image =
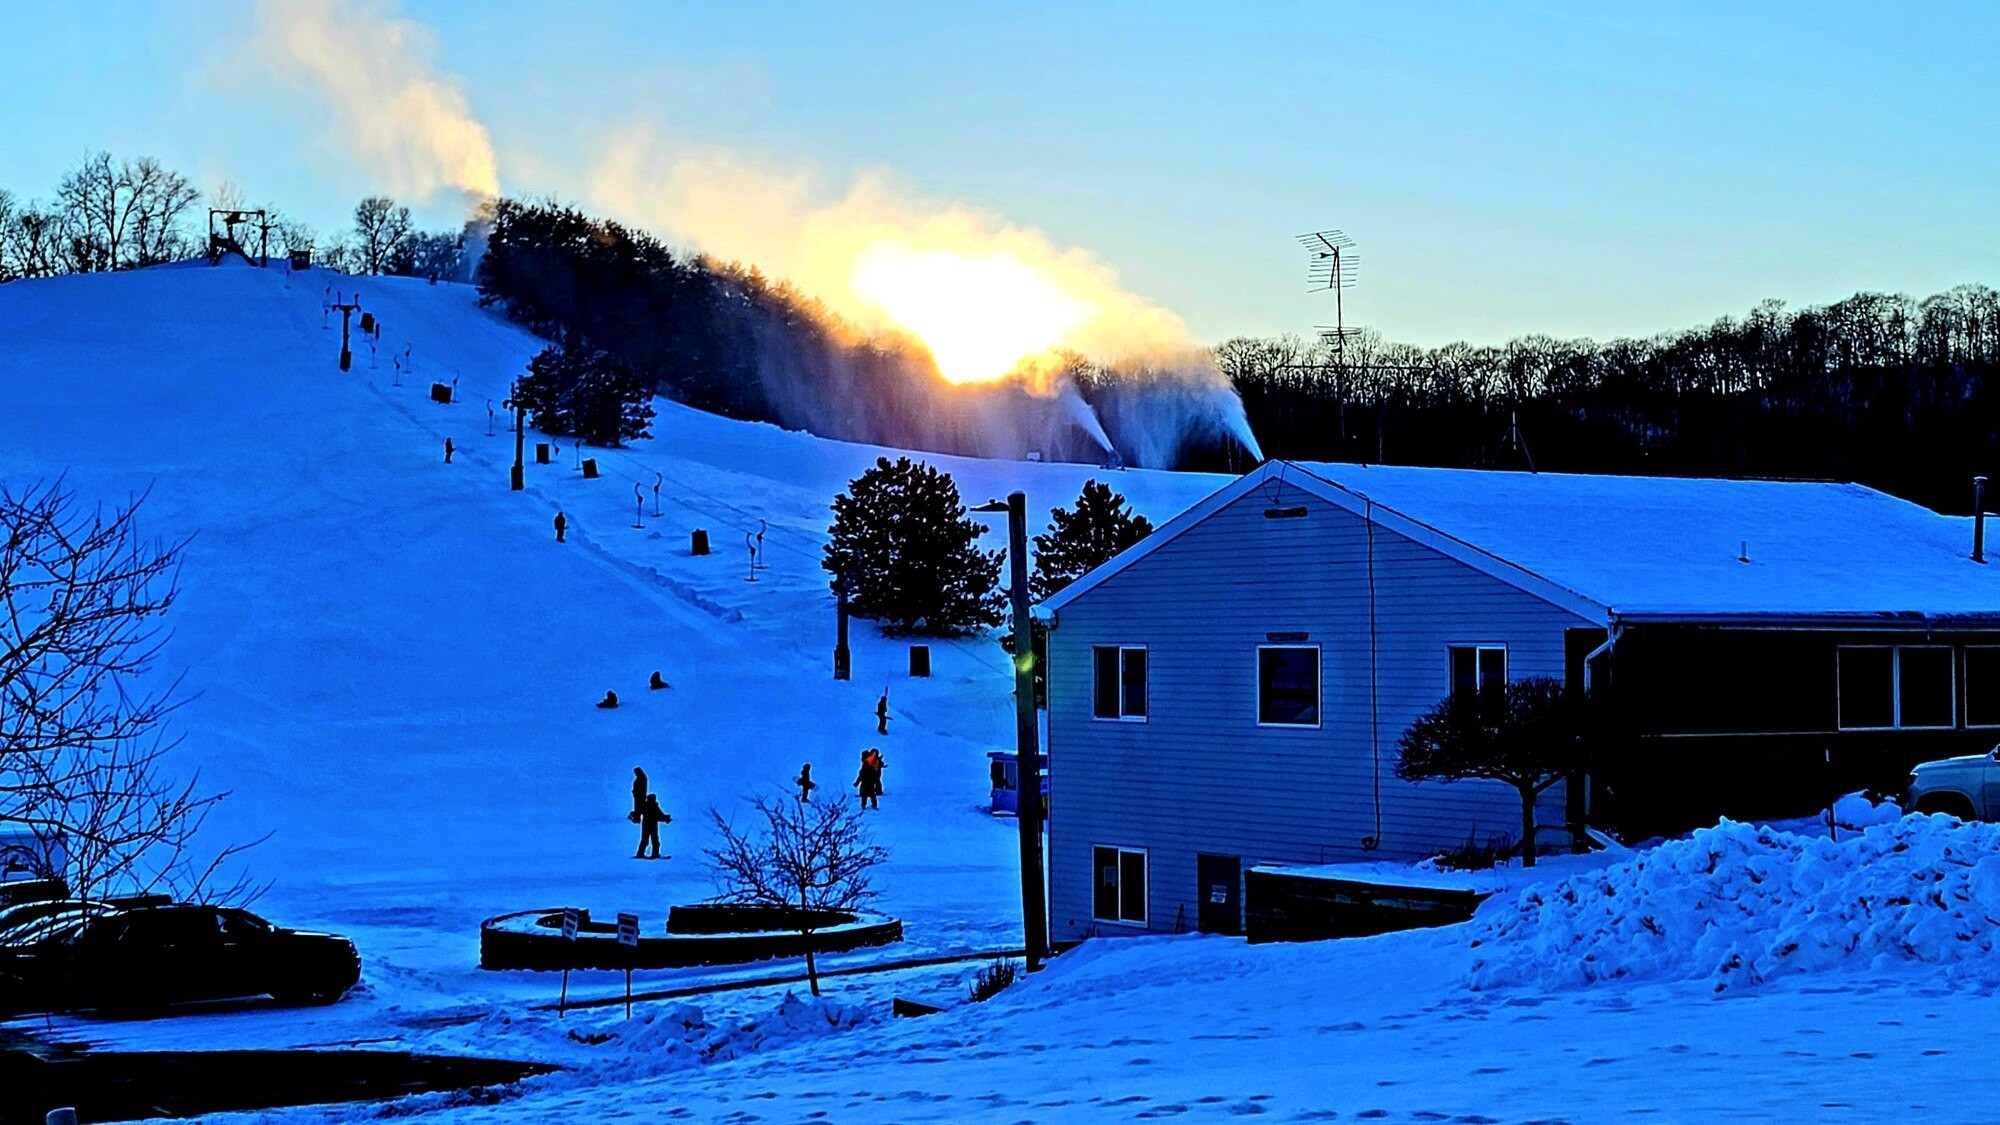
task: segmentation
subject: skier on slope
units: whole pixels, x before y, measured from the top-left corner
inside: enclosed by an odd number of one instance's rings
[[[662,823],[670,823],[673,818],[660,807],[656,794],[648,794],[640,813],[642,832],[634,858],[662,859],[660,852],[659,827]],[[651,850],[650,856],[645,853],[650,844]]]
[[[810,763],[804,763],[801,768],[799,776],[794,779],[794,783],[799,789],[798,801],[803,802],[810,802],[810,792],[818,786],[812,779]]]
[[[635,766],[633,770],[634,778],[631,788],[633,807],[627,818],[633,823],[639,823],[642,816],[649,790],[648,778],[643,768]]]
[[[444,463],[451,464],[455,449],[451,438],[447,437],[444,441]]]
[[[878,723],[878,735],[886,735],[889,718],[888,691],[886,685],[884,691],[879,698],[875,711]]]
[[[560,509],[554,517],[553,525],[557,543],[565,542],[565,535],[568,522],[564,513]]]

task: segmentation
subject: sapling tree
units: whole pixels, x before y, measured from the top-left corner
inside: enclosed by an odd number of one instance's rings
[[[1410,725],[1400,738],[1401,756],[1395,771],[1402,780],[1449,782],[1468,779],[1496,780],[1515,787],[1521,802],[1521,851],[1524,867],[1535,865],[1535,804],[1540,795],[1558,782],[1586,767],[1581,704],[1561,681],[1538,676],[1472,691],[1454,692]]]
[[[220,867],[241,848],[226,848],[202,861],[191,846],[207,815],[224,794],[202,792],[196,775],[178,779],[168,761],[179,741],[166,722],[179,705],[176,681],[157,681],[150,674],[168,636],[161,622],[178,597],[178,575],[184,543],[142,538],[136,524],[141,500],[110,510],[84,506],[57,480],[19,490],[0,483],[0,829],[27,833],[38,844],[40,876],[65,879],[78,897],[91,897],[113,887],[137,890],[167,889],[185,898],[237,897],[249,887],[213,885]]]
[[[706,851],[721,901],[779,909],[805,941],[807,970],[812,995],[820,995],[812,938],[828,912],[857,912],[875,897],[872,870],[889,857],[887,851],[873,842],[858,808],[843,798],[815,803],[800,802],[787,795],[754,799],[752,825],[742,830],[715,808],[709,811],[718,836],[718,845]]]

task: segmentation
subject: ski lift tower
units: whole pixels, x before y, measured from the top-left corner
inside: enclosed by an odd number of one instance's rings
[[[210,208],[209,215],[208,257],[212,265],[217,265],[228,253],[235,253],[246,261],[261,267],[268,265],[268,238],[270,223],[266,210],[218,209]],[[244,232],[245,237],[253,231],[258,235],[260,253],[254,260],[238,237],[237,226],[249,224],[250,229]]]

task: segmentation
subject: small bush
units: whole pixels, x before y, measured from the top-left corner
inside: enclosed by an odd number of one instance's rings
[[[969,995],[972,1002],[984,1002],[1014,983],[1019,969],[1013,961],[1001,960],[979,971],[970,989]]]
[[[1484,844],[1478,843],[1470,835],[1464,844],[1441,852],[1430,861],[1436,868],[1459,871],[1491,870],[1518,852],[1512,838],[1502,835],[1489,838]]]

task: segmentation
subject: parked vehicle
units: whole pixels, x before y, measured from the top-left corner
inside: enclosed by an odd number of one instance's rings
[[[108,903],[95,901],[58,898],[26,902],[0,909],[0,949],[12,945],[14,933],[56,915],[115,911],[116,907]]]
[[[2000,820],[2000,747],[1986,754],[1957,757],[1922,763],[1911,772],[1904,808],[1919,813],[1944,813],[1970,820]]]
[[[19,967],[14,975],[47,1006],[150,1010],[177,1003],[268,994],[282,1002],[324,1004],[336,1001],[359,981],[359,957],[346,937],[281,928],[245,910],[199,905],[172,905],[137,908],[88,918],[62,940],[43,947],[31,964]]]

